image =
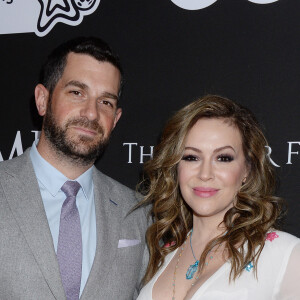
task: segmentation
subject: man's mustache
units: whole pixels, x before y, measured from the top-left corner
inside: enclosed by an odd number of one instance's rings
[[[77,119],[72,119],[67,122],[66,124],[66,128],[70,127],[71,126],[77,126],[95,131],[100,134],[103,134],[103,129],[96,120],[91,121],[85,118],[75,118]]]

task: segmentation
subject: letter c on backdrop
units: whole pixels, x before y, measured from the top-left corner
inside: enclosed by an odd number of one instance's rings
[[[174,4],[183,9],[190,10],[197,10],[205,8],[211,5],[217,1],[218,0],[171,0]],[[250,2],[258,4],[267,4],[272,3],[277,1],[279,0],[247,0]]]
[[[196,10],[208,7],[209,6],[216,2],[218,0],[171,0],[174,4],[181,8],[188,10]]]
[[[247,0],[250,2],[258,4],[267,4],[276,2],[279,0]]]

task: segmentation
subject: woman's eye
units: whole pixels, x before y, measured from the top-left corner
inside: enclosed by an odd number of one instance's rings
[[[219,155],[217,158],[218,161],[223,162],[229,162],[233,161],[234,157],[233,159],[233,156],[229,155]]]
[[[198,159],[196,156],[192,155],[184,155],[182,158],[182,160],[189,161],[197,161]]]

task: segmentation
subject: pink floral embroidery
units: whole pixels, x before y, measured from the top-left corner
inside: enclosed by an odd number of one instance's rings
[[[175,245],[177,243],[174,241],[170,242],[172,243],[167,243],[162,247],[167,248]]]
[[[274,239],[280,237],[275,233],[277,232],[271,232],[267,234],[266,239],[267,240],[271,241],[271,243]]]

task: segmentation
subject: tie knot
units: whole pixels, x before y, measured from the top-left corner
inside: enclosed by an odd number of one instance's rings
[[[61,189],[65,194],[68,197],[76,197],[77,194],[81,186],[80,185],[77,181],[66,181],[62,187],[61,188]]]

